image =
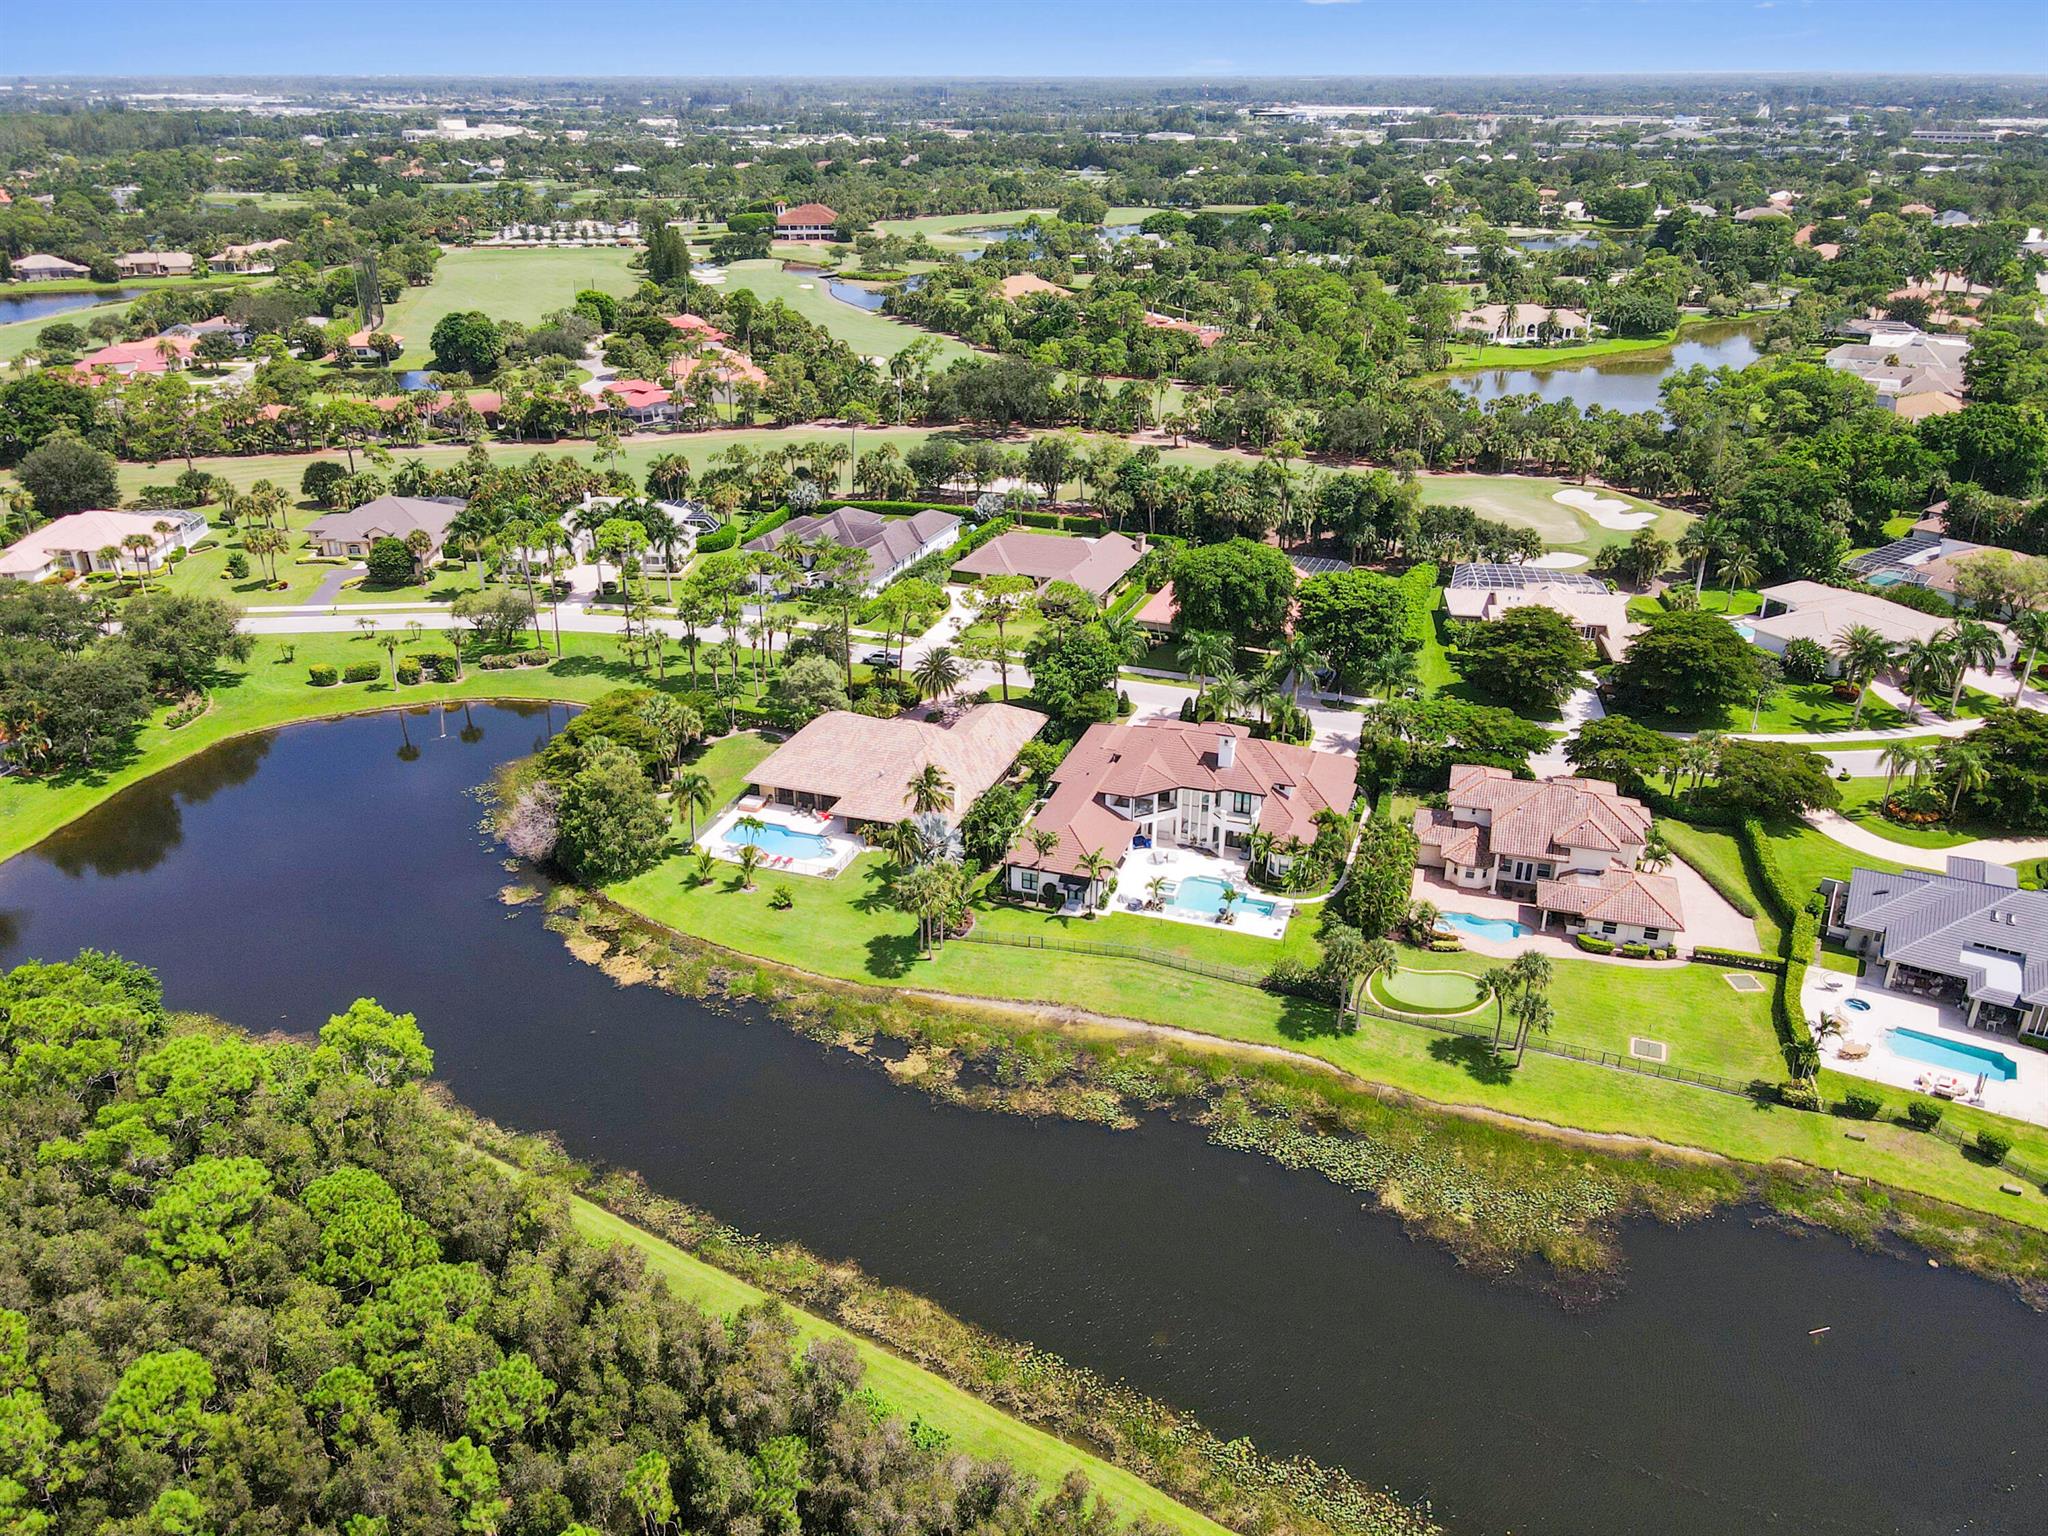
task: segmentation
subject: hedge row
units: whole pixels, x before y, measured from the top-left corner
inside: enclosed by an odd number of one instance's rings
[[[1790,925],[1805,906],[1805,894],[1798,891],[1781,869],[1760,821],[1751,816],[1742,820],[1738,828],[1738,839],[1751,875],[1773,909],[1773,915],[1780,924]]]
[[[1068,515],[1031,511],[1020,513],[1020,519],[1025,526],[1081,534],[1093,534],[1101,532],[1101,518],[1091,515]]]
[[[920,501],[857,500],[845,501],[834,499],[828,504],[834,508],[849,507],[871,511],[880,514],[908,514],[929,510],[943,511],[958,515],[963,509],[960,503]]]
[[[785,505],[757,519],[746,527],[737,537],[739,542],[751,542],[780,527],[791,519],[793,513],[791,508]]]
[[[1787,934],[1784,965],[1773,994],[1773,1021],[1787,1058],[1788,1068],[1796,1078],[1799,1074],[1799,1059],[1811,1037],[1800,1000],[1806,975],[1818,941],[1818,917],[1801,909],[1796,915]]]
[[[1691,958],[1698,962],[1781,975],[1787,962],[1782,957],[1773,957],[1754,952],[1727,949],[1711,946],[1700,946],[1691,951]]]
[[[735,525],[728,523],[700,539],[695,547],[699,555],[724,551],[735,547],[739,541],[739,532]]]

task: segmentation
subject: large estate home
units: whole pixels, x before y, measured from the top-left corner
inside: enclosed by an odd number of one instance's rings
[[[1757,614],[1735,621],[1738,632],[1762,649],[1780,657],[1794,640],[1807,639],[1831,653],[1831,670],[1839,671],[1839,663],[1832,659],[1832,651],[1846,632],[1859,625],[1872,629],[1894,646],[1933,639],[1948,627],[1950,620],[1869,594],[1851,591],[1808,580],[1793,580],[1760,589],[1762,604]],[[1990,625],[2010,651],[2010,640],[2002,626]]]
[[[890,825],[912,815],[908,785],[928,765],[938,766],[950,784],[954,807],[945,817],[952,824],[1009,770],[1023,746],[1048,723],[1045,715],[997,702],[972,707],[950,725],[903,718],[874,718],[843,710],[829,711],[806,724],[749,773],[750,794],[760,801],[836,817],[851,830],[866,824]]]
[[[1082,860],[1098,853],[1113,864],[1134,847],[1177,846],[1210,853],[1248,855],[1254,833],[1273,840],[1266,864],[1277,874],[1291,862],[1290,847],[1314,841],[1318,811],[1347,812],[1355,795],[1355,765],[1349,757],[1251,736],[1244,725],[1158,719],[1136,723],[1097,723],[1083,734],[1053,775],[1054,790],[1008,851],[1003,882],[1015,894],[1036,898],[1052,885],[1084,893],[1091,883]],[[1057,843],[1041,853],[1032,833],[1056,835]]]
[[[867,556],[867,571],[863,584],[871,593],[925,556],[953,544],[959,538],[960,518],[947,513],[929,510],[893,517],[853,506],[793,518],[744,546],[750,552],[772,551],[787,543],[821,541],[855,548]]]
[[[90,277],[90,267],[48,254],[31,254],[15,258],[10,265],[14,280],[24,282],[74,280],[82,280]]]
[[[1637,869],[1653,819],[1649,809],[1608,782],[1589,779],[1520,780],[1502,768],[1458,764],[1451,769],[1446,809],[1419,808],[1413,821],[1419,842],[1418,862],[1457,889],[1486,892],[1534,905],[1546,925],[1556,916],[1565,931],[1623,942],[1670,943],[1685,926],[1677,881]]]
[[[1850,880],[1821,882],[1827,901],[1826,935],[1866,958],[1866,979],[1880,979],[1884,987],[1948,1001],[1966,1010],[1967,1025],[2048,1038],[2048,892],[2019,889],[2017,870],[1993,862],[1950,855],[1945,873],[1909,869],[1893,872],[1854,868]]]
[[[442,548],[449,526],[468,504],[461,498],[384,495],[350,511],[326,514],[308,526],[309,546],[318,554],[329,557],[365,557],[375,541],[381,538],[407,539],[414,531],[425,531],[432,542],[427,557],[431,558]]]
[[[1101,601],[1137,563],[1144,553],[1143,543],[1114,532],[1094,539],[1012,530],[992,539],[960,560],[953,570],[966,576],[1011,575],[1025,576],[1042,585],[1055,581],[1071,583]]]
[[[1459,332],[1494,344],[1513,345],[1586,340],[1590,333],[1589,319],[1583,312],[1568,308],[1553,308],[1540,304],[1506,304],[1488,303],[1463,312],[1457,318],[1456,327]]]
[[[835,238],[839,214],[828,206],[813,201],[791,207],[779,207],[776,214],[775,239],[786,241],[829,241]]]
[[[0,553],[0,577],[37,582],[52,577],[159,567],[172,548],[188,548],[204,536],[208,527],[201,513],[183,508],[152,511],[86,510],[60,517],[30,532]],[[128,539],[147,540],[147,545],[128,546]]]
[[[190,252],[176,251],[139,251],[116,256],[113,261],[117,274],[122,278],[189,276],[195,271],[195,258]]]
[[[1628,619],[1628,596],[1613,592],[1606,583],[1585,573],[1509,564],[1467,563],[1456,565],[1442,602],[1449,618],[1466,622],[1492,622],[1515,608],[1541,605],[1559,613],[1609,660],[1618,660],[1631,638],[1644,627]]]
[[[1921,520],[1904,536],[1846,561],[1844,570],[1867,584],[1881,588],[1904,585],[1924,586],[1952,596],[1956,593],[1959,563],[1995,547],[1947,536],[1942,515],[1937,512]],[[2003,550],[2000,555],[2018,565],[2031,565],[2039,557]]]

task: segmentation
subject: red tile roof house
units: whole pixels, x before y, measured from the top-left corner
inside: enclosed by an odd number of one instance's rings
[[[371,344],[371,339],[377,332],[367,328],[353,333],[346,339],[345,346],[355,361],[366,363],[381,363],[383,357]],[[403,349],[405,338],[388,332],[392,341],[399,349]]]
[[[820,203],[810,202],[791,207],[777,208],[775,239],[786,241],[827,241],[835,239],[839,215],[829,207]]]
[[[727,334],[700,316],[685,313],[667,317],[667,322],[670,326],[687,335],[697,336],[714,343],[725,343],[728,339]]]
[[[186,369],[192,366],[197,346],[194,338],[165,336],[110,344],[82,358],[75,366],[75,371],[82,375],[113,374],[128,376],[139,374],[159,374]],[[168,356],[162,348],[165,341],[170,344],[171,351]]]
[[[1252,832],[1267,833],[1279,843],[1314,841],[1316,813],[1327,808],[1346,812],[1355,798],[1356,763],[1348,756],[1252,737],[1243,725],[1162,719],[1135,723],[1097,723],[1085,732],[1055,772],[1053,790],[1007,853],[1003,884],[1016,896],[1040,900],[1048,888],[1088,902],[1093,893],[1080,860],[1096,851],[1117,862],[1142,838],[1154,845],[1179,845],[1221,855],[1226,849],[1246,857]],[[1059,841],[1050,852],[1039,854],[1029,835],[1035,830],[1056,833]],[[1267,861],[1275,874],[1284,871],[1292,856],[1278,852]]]
[[[1451,769],[1446,810],[1419,808],[1413,820],[1420,844],[1418,865],[1440,873],[1452,887],[1528,902],[1539,910],[1544,928],[1556,916],[1567,934],[1583,933],[1617,942],[1672,943],[1685,927],[1678,883],[1670,877],[1637,871],[1653,817],[1646,806],[1604,781],[1587,779],[1519,780],[1501,768],[1458,764]]]
[[[1092,539],[1017,530],[1003,534],[970,553],[953,568],[957,576],[1022,575],[1044,585],[1053,581],[1071,582],[1101,601],[1143,557],[1144,545],[1116,532]]]
[[[599,402],[610,406],[634,425],[645,426],[674,421],[676,414],[676,405],[668,389],[642,379],[613,379],[604,382],[599,388],[596,397]]]

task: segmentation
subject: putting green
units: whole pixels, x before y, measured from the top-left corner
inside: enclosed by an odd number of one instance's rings
[[[1473,1011],[1481,1001],[1476,979],[1465,972],[1403,968],[1390,975],[1376,973],[1368,982],[1368,990],[1375,1002],[1398,1011],[1419,1014],[1455,1015]]]

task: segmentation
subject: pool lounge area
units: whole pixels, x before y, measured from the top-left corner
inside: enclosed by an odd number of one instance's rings
[[[1133,847],[1120,863],[1111,910],[1139,916],[1228,928],[1251,935],[1276,939],[1282,937],[1296,906],[1291,900],[1262,893],[1247,882],[1244,865],[1187,847]],[[1239,893],[1233,901],[1224,901],[1226,889]],[[1159,881],[1155,906],[1153,881]]]
[[[864,845],[836,818],[765,802],[751,795],[735,803],[701,830],[698,844],[720,860],[739,863],[741,847],[753,845],[762,852],[759,874],[790,873],[830,879],[850,864]]]
[[[1897,1088],[1911,1089],[2037,1124],[2048,1125],[2048,1052],[2020,1043],[2014,1034],[1968,1025],[1966,1011],[1945,999],[1886,989],[1875,982],[1818,966],[1810,967],[1801,999],[1808,1023],[1825,1018],[1839,1020],[1841,1028],[1822,1043],[1823,1067]]]

